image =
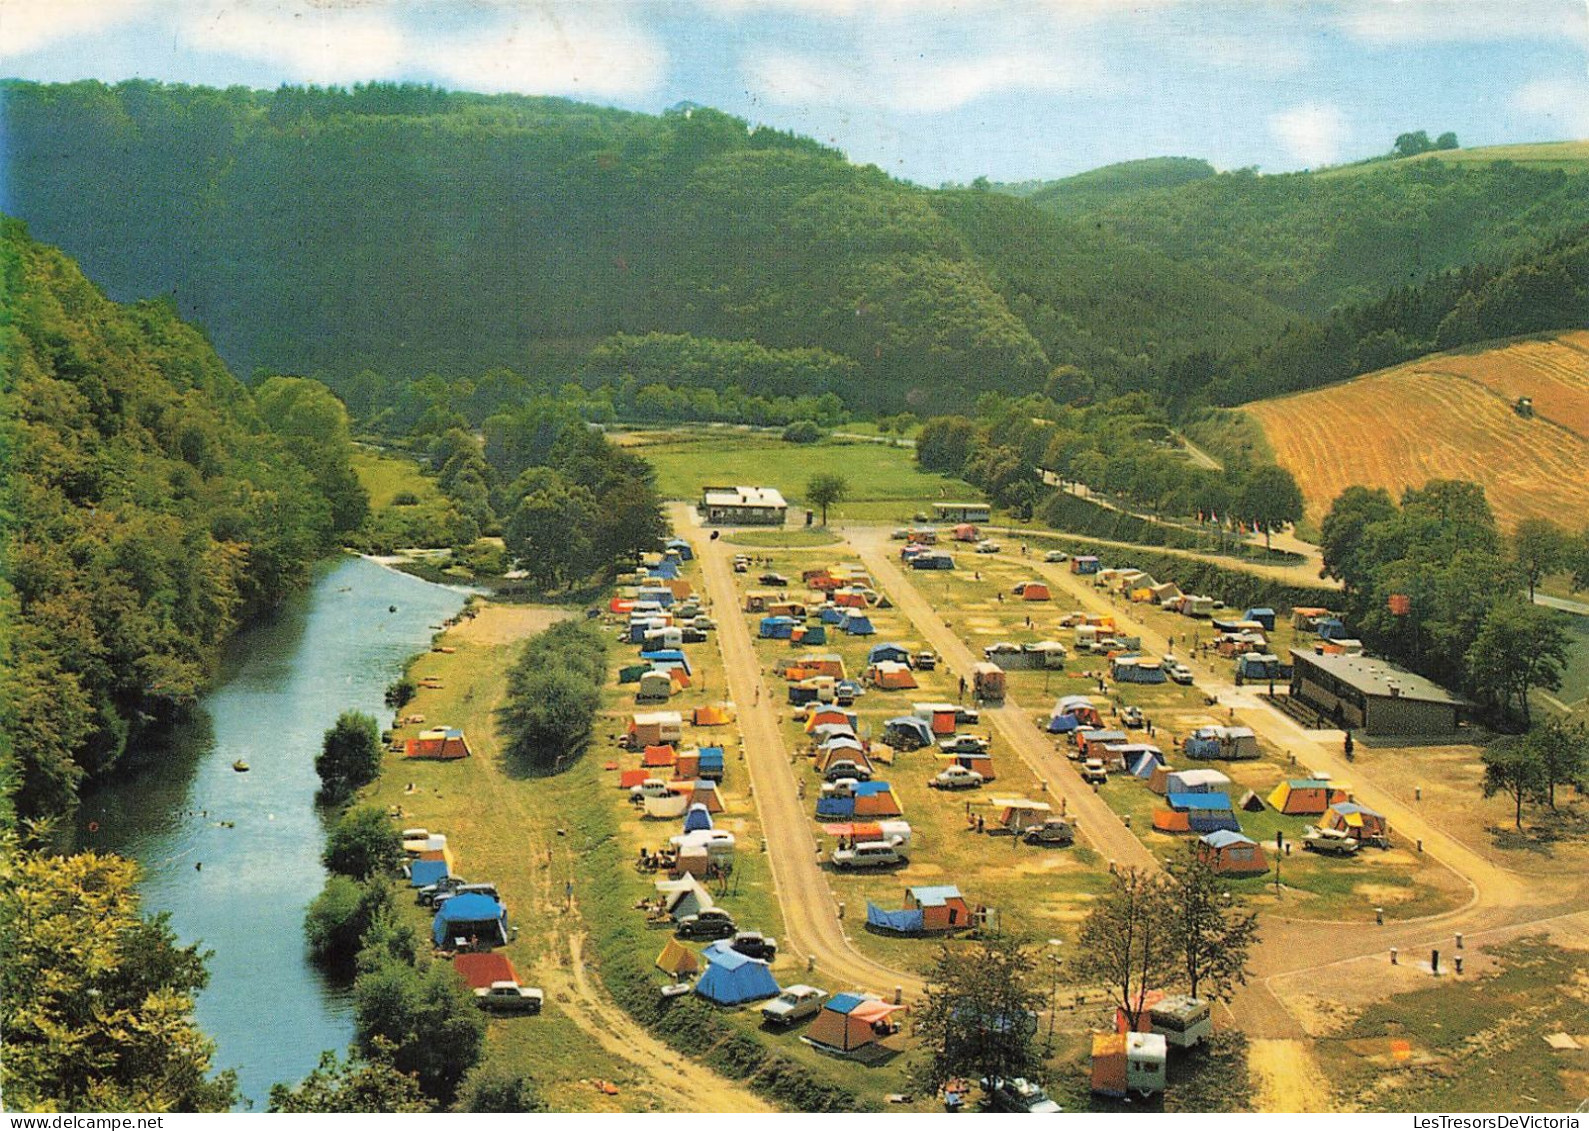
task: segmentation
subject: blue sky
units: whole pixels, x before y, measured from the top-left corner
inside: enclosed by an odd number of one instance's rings
[[[925,185],[986,175],[998,180],[1055,177],[1124,159],[1167,154],[1205,157],[1223,169],[1251,165],[1274,173],[1383,153],[1402,130],[1456,131],[1464,145],[1589,137],[1589,0],[716,0],[0,0],[0,75],[50,81],[137,78],[226,86],[414,80],[463,89],[561,95],[653,113],[685,99],[828,141],[858,160]]]

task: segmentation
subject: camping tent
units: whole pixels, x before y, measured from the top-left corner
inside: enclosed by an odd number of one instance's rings
[[[645,796],[643,806],[644,817],[656,819],[671,819],[679,817],[685,813],[689,803],[689,798],[686,794],[670,792],[662,796]]]
[[[1221,829],[1202,835],[1197,847],[1198,857],[1218,874],[1242,875],[1260,874],[1267,871],[1267,860],[1262,846],[1239,832]]]
[[[658,667],[673,666],[681,666],[686,673],[693,673],[686,654],[679,648],[664,648],[640,653],[640,659],[649,662]]]
[[[474,939],[491,946],[503,944],[507,941],[507,915],[505,907],[495,899],[482,894],[471,893],[452,897],[444,902],[434,915],[432,935],[437,946],[444,946],[454,939]]]
[[[1388,822],[1383,815],[1356,802],[1342,801],[1333,803],[1326,812],[1321,823],[1323,827],[1338,830],[1361,842],[1383,844],[1388,843]]]
[[[777,639],[788,639],[793,629],[797,623],[793,618],[785,616],[771,616],[762,618],[759,624],[759,634],[760,638]]]
[[[888,782],[873,781],[860,783],[856,786],[853,815],[859,818],[881,818],[902,816],[903,812],[901,805]]]
[[[1277,810],[1288,815],[1323,815],[1332,803],[1350,800],[1349,792],[1344,785],[1334,784],[1325,779],[1292,779],[1280,783],[1270,795],[1269,804]]]
[[[694,952],[676,939],[670,937],[654,962],[656,967],[674,978],[696,975],[700,969],[700,960]]]
[[[839,993],[828,1000],[811,1024],[807,1034],[807,1040],[832,1050],[848,1053],[874,1043],[879,1037],[879,1030],[889,1029],[889,1016],[900,1007],[885,1003],[874,995]]]
[[[718,1004],[734,1005],[775,996],[781,991],[766,961],[751,958],[732,949],[727,939],[706,947],[703,956],[708,964],[695,985],[695,992]]]
[[[410,881],[412,887],[423,887],[437,882],[449,876],[450,870],[446,859],[427,860],[419,858],[410,865]]]
[[[890,745],[900,749],[916,749],[931,745],[933,741],[933,732],[927,721],[913,716],[901,716],[884,721],[884,740]]]
[[[692,724],[698,726],[719,726],[731,724],[734,720],[734,711],[732,705],[728,703],[718,703],[695,708],[692,714]]]
[[[701,778],[709,781],[720,782],[725,774],[725,762],[724,749],[720,746],[700,747],[698,762],[698,773]]]
[[[1080,725],[1101,726],[1101,717],[1097,709],[1086,696],[1072,695],[1060,698],[1053,707],[1047,729],[1051,733],[1063,733],[1071,731]]]
[[[1123,730],[1095,729],[1077,732],[1077,746],[1085,757],[1106,757],[1104,748],[1111,744],[1128,742],[1130,737]]]
[[[1036,581],[1027,581],[1018,586],[1019,594],[1024,601],[1046,601],[1051,599],[1051,593],[1046,584]]]
[[[714,781],[698,779],[690,782],[669,782],[669,788],[687,799],[689,806],[702,805],[712,814],[724,813],[724,806]]]
[[[839,627],[846,633],[852,635],[873,635],[876,631],[869,617],[863,613],[852,612],[845,616]]]
[[[1007,830],[1013,833],[1019,833],[1028,827],[1043,824],[1052,815],[1052,807],[1047,803],[1033,801],[1022,798],[995,798],[992,803],[999,808],[998,823]]]
[[[691,804],[686,811],[684,820],[683,831],[687,833],[699,830],[711,830],[714,826],[710,812],[704,804]]]
[[[919,909],[885,910],[868,900],[867,909],[867,927],[898,934],[919,934],[923,929],[923,912]]]
[[[517,974],[511,962],[505,955],[493,952],[477,952],[454,955],[453,967],[471,989],[487,988],[495,982],[502,981],[518,982]]]
[[[918,686],[917,682],[911,669],[907,664],[900,662],[880,661],[873,664],[869,671],[869,678],[878,689],[891,690],[912,689]]]
[[[792,681],[798,681],[817,676],[824,676],[836,679],[846,678],[847,673],[843,658],[838,653],[807,653],[791,661],[784,669],[784,679]]]
[[[698,915],[701,911],[712,908],[715,904],[709,892],[693,875],[685,875],[677,880],[658,880],[655,885],[657,891],[662,894],[666,913],[676,920],[692,915]]]
[[[952,930],[971,926],[971,909],[957,887],[953,885],[937,885],[906,888],[905,909],[919,911],[923,916],[922,929],[928,931]]]
[[[1239,760],[1258,758],[1259,752],[1256,735],[1249,727],[1204,726],[1198,728],[1185,741],[1184,747],[1189,758]]]
[[[1167,793],[1174,794],[1228,792],[1231,782],[1228,776],[1216,770],[1208,769],[1190,769],[1170,773],[1167,782]]]
[[[1239,825],[1234,815],[1228,793],[1196,793],[1180,794],[1171,792],[1167,796],[1168,811],[1157,811],[1154,816],[1154,828],[1168,832],[1190,831],[1203,833],[1223,829],[1240,832]],[[1160,814],[1166,812],[1169,816],[1162,825],[1160,819]]]
[[[627,739],[631,748],[641,747],[677,741],[682,737],[682,715],[678,712],[660,712],[638,713],[633,715],[627,729]]]
[[[928,722],[934,735],[946,735],[954,733],[958,725],[959,707],[953,703],[912,703],[912,714]]]
[[[909,663],[909,652],[903,645],[896,643],[883,643],[872,646],[868,652],[868,664],[874,664],[884,661],[899,663]]]
[[[1256,607],[1245,610],[1244,619],[1258,622],[1266,632],[1274,632],[1276,623],[1276,613],[1274,609],[1269,607]]]
[[[809,734],[813,732],[820,726],[826,724],[837,724],[849,727],[853,733],[858,723],[858,717],[856,713],[832,706],[824,706],[813,711],[807,719],[804,730]]]
[[[455,728],[436,728],[420,732],[416,738],[409,739],[405,744],[405,757],[411,759],[438,760],[455,760],[470,756],[471,752],[462,730]]]
[[[1151,780],[1156,769],[1164,763],[1162,752],[1142,751],[1137,753],[1127,767],[1129,772],[1135,777],[1146,781]]]
[[[671,744],[647,745],[643,751],[641,767],[652,768],[673,767],[677,762],[677,753]]]
[[[1117,682],[1143,684],[1161,684],[1167,681],[1167,677],[1160,662],[1132,656],[1130,657],[1116,657],[1111,663],[1111,678]]]
[[[1242,810],[1250,812],[1262,812],[1264,808],[1264,802],[1255,791],[1249,789],[1241,797],[1238,804]]]

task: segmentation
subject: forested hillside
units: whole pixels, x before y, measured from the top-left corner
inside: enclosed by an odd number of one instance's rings
[[[305,577],[309,563],[364,519],[365,498],[347,466],[350,447],[343,407],[318,383],[274,378],[253,395],[233,378],[202,336],[161,300],[118,307],[59,252],[32,241],[20,221],[5,219],[0,257],[6,318],[0,415],[6,471],[4,489],[7,661],[0,676],[0,726],[8,738],[17,816],[50,815],[70,810],[82,780],[110,769],[140,729],[172,719],[190,707],[209,674],[217,645],[239,622],[277,602]]]
[[[1022,195],[1056,215],[1075,217],[1144,192],[1173,187],[1217,175],[1213,166],[1201,159],[1178,157],[1140,159],[1105,166],[1044,184]]]
[[[339,385],[363,370],[403,382],[433,372],[452,380],[502,367],[554,384],[577,374],[592,347],[619,334],[673,333],[776,350],[823,349],[847,370],[842,393],[855,408],[942,404],[980,389],[1038,390],[1054,365],[1086,365],[1109,383],[1153,348],[1179,353],[1223,332],[1237,345],[1280,324],[1274,307],[1116,239],[1053,223],[1025,203],[984,193],[941,199],[814,143],[699,108],[650,117],[554,99],[456,94],[415,87],[223,92],[131,81],[117,86],[6,84],[7,206],[69,252],[116,298],[168,294],[238,371],[320,372]]]
[[[1589,220],[1589,168],[1534,168],[1504,161],[1467,162],[1442,158],[1380,163],[1317,174],[1259,175],[1247,170],[1199,179],[1173,187],[1102,199],[1096,207],[1079,214],[1060,193],[1048,205],[1067,216],[1079,216],[1145,249],[1156,251],[1307,315],[1321,315],[1340,304],[1368,301],[1446,270],[1511,255]]]

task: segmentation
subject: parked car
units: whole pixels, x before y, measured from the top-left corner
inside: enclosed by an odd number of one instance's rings
[[[689,622],[687,627],[703,632],[707,632],[715,630],[717,626],[713,618],[707,615],[696,615]]]
[[[1178,662],[1171,662],[1165,669],[1169,679],[1177,684],[1190,685],[1193,681],[1193,673],[1185,664]]]
[[[1045,553],[1043,560],[1048,563],[1061,563],[1069,560],[1069,556],[1067,552],[1056,550],[1052,550]]]
[[[423,886],[416,891],[416,902],[421,906],[428,907],[433,906],[438,896],[443,900],[453,894],[461,887],[469,882],[462,877],[456,876],[448,876],[432,884]]]
[[[632,804],[642,804],[646,798],[664,798],[671,792],[668,787],[668,783],[658,778],[648,778],[640,784],[630,787],[629,796]]]
[[[978,788],[984,784],[984,776],[979,772],[960,765],[951,765],[928,780],[929,787],[948,790],[955,789]]]
[[[1127,706],[1121,710],[1120,718],[1122,725],[1128,729],[1141,729],[1145,724],[1143,712],[1137,706]]]
[[[847,779],[854,781],[871,781],[871,772],[853,760],[847,759],[835,759],[828,767],[823,776],[824,782],[835,782]]]
[[[696,914],[686,916],[678,921],[675,932],[679,938],[688,940],[713,941],[731,937],[737,932],[737,926],[732,917],[725,911],[719,908],[708,908]]]
[[[512,981],[497,981],[486,987],[474,989],[477,1006],[494,1011],[536,1014],[541,1012],[545,997],[541,988],[523,987]]]
[[[788,578],[781,574],[773,572],[769,572],[763,574],[758,577],[758,583],[766,586],[780,588],[786,588],[789,584]]]
[[[797,984],[785,988],[777,998],[763,1006],[761,1013],[767,1023],[779,1025],[789,1025],[819,1012],[827,995],[826,991],[805,984]]]
[[[938,662],[937,653],[931,650],[923,650],[915,653],[911,658],[912,665],[916,670],[925,671],[935,670]]]
[[[952,754],[965,753],[983,753],[989,748],[990,743],[988,738],[972,734],[956,734],[950,737],[940,740],[939,747],[943,752]]]
[[[1081,772],[1082,779],[1086,782],[1093,784],[1101,784],[1108,781],[1108,771],[1102,759],[1098,758],[1087,758],[1084,763]]]
[[[1001,547],[997,542],[990,540],[984,540],[977,543],[975,547],[975,552],[981,554],[995,554],[1000,552]]]
[[[1303,848],[1325,855],[1349,856],[1359,852],[1359,842],[1341,830],[1324,828],[1309,825],[1303,829]]]
[[[878,867],[891,867],[908,863],[908,859],[893,844],[880,841],[858,843],[851,848],[840,848],[833,851],[830,857],[831,864],[838,869],[848,869]]]
[[[980,711],[973,706],[956,706],[956,715],[955,720],[957,725],[977,725],[980,720]]]
[[[1063,819],[1052,818],[1042,823],[1028,827],[1022,834],[1022,838],[1025,843],[1035,845],[1044,845],[1067,846],[1074,843],[1074,827],[1070,822]]]
[[[890,536],[891,540],[908,540],[911,536],[911,532],[909,528],[897,528],[891,531]]]
[[[996,1111],[1020,1113],[1059,1113],[1064,1109],[1052,1100],[1041,1086],[1024,1078],[1019,1077],[1008,1080],[998,1079],[990,1080],[985,1078],[981,1082],[989,1105]]]
[[[438,891],[432,895],[431,906],[439,907],[447,900],[457,895],[478,894],[484,895],[494,900],[500,901],[500,896],[494,883],[464,883],[452,888]]]
[[[741,556],[734,559],[733,566],[734,572],[743,573],[748,572],[749,562],[747,558]]]
[[[770,962],[775,958],[777,951],[777,939],[763,935],[760,931],[740,931],[735,933],[730,944],[731,949],[752,958]]]

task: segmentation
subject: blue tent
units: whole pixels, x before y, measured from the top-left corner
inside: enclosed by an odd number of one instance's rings
[[[707,947],[702,953],[708,964],[695,985],[695,992],[718,1004],[733,1005],[777,996],[781,991],[766,962],[751,958],[732,949],[728,940],[722,940]]]
[[[437,946],[444,946],[451,940],[459,938],[476,938],[493,946],[507,943],[507,914],[503,905],[487,895],[471,893],[452,897],[444,902],[436,912],[433,922],[433,940]]]
[[[846,613],[844,609],[834,605],[825,605],[818,610],[818,619],[825,624],[840,625],[846,620]]]
[[[693,560],[693,550],[689,542],[681,538],[674,538],[668,540],[664,545],[666,550],[676,551],[683,561]]]
[[[868,616],[864,614],[851,613],[846,615],[840,627],[845,632],[852,635],[868,635],[875,634],[875,630]]]
[[[700,777],[708,780],[721,781],[725,773],[725,757],[723,748],[718,746],[700,747],[698,763],[698,773]]]
[[[868,901],[867,908],[867,926],[892,932],[912,934],[922,932],[924,917],[920,908],[891,911],[883,909]]]
[[[411,886],[418,888],[435,883],[449,876],[449,870],[445,860],[415,860],[410,867],[410,874]]]
[[[682,667],[686,674],[693,674],[688,658],[682,650],[676,649],[663,649],[644,652],[640,653],[640,659],[649,662],[654,666],[668,668],[676,666]]]
[[[1327,618],[1316,622],[1316,632],[1319,637],[1326,640],[1344,640],[1349,638],[1345,624],[1338,618]]]
[[[667,627],[660,619],[647,616],[632,618],[627,625],[628,643],[644,645],[646,633],[655,629]]]
[[[636,602],[655,602],[664,609],[672,606],[675,601],[675,597],[671,589],[664,587],[642,587],[636,593]]]
[[[801,642],[804,646],[827,643],[827,633],[826,626],[822,624],[806,626]]]
[[[884,721],[885,737],[890,740],[890,745],[913,744],[915,748],[930,746],[933,742],[933,735],[929,722],[915,716],[901,716]]]
[[[855,811],[855,802],[853,796],[823,796],[818,799],[816,810],[816,817],[834,819],[850,819],[854,817]]]
[[[1050,716],[1047,728],[1048,732],[1056,734],[1074,732],[1081,724],[1075,715],[1068,714],[1056,714]]]
[[[1167,801],[1171,810],[1187,812],[1189,826],[1192,831],[1202,833],[1218,830],[1241,831],[1227,793],[1194,793],[1190,794],[1168,794]]]
[[[658,565],[651,567],[647,570],[647,577],[655,579],[670,580],[678,578],[679,572],[677,563],[670,560],[665,560]]]
[[[1273,608],[1265,607],[1256,607],[1245,610],[1244,619],[1262,624],[1265,630],[1269,632],[1274,631],[1276,623],[1276,613]]]
[[[1130,774],[1140,779],[1151,779],[1156,768],[1164,762],[1161,754],[1156,756],[1153,752],[1144,751],[1137,755],[1130,766]]]
[[[707,806],[701,803],[696,803],[689,806],[684,818],[683,832],[687,833],[702,830],[710,830],[714,828],[714,823]]]
[[[868,654],[868,664],[874,664],[880,662],[897,662],[904,663],[909,661],[909,652],[904,646],[897,643],[884,643],[870,647]]]
[[[761,638],[778,639],[789,639],[797,622],[793,618],[785,616],[763,617],[759,625],[759,634]]]

